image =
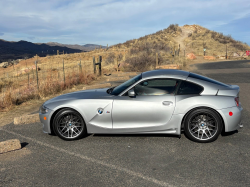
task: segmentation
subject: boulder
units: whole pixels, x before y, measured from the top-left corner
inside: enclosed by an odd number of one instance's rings
[[[8,152],[16,150],[21,149],[21,145],[19,140],[17,139],[12,139],[10,140],[5,141],[1,142],[0,143],[0,154],[7,152]]]
[[[179,65],[176,65],[172,64],[174,65],[167,65],[157,66],[156,69],[179,69]]]
[[[19,125],[28,124],[35,123],[40,121],[39,114],[32,114],[30,115],[24,115],[19,117],[15,117],[14,120],[14,125]]]
[[[1,63],[0,64],[0,68],[6,68],[10,65],[9,64],[8,62],[3,62]]]
[[[191,59],[192,60],[196,59],[196,56],[192,53],[188,53],[187,55],[187,59]]]
[[[204,56],[204,59],[209,60],[215,60],[215,57],[213,56]]]
[[[34,64],[33,66],[25,68],[23,68],[19,71],[17,73],[18,77],[20,75],[26,74],[32,71],[32,70],[36,71],[36,67]],[[39,72],[40,69],[39,66],[38,68],[37,66]]]
[[[225,56],[220,56],[219,59],[226,59]]]

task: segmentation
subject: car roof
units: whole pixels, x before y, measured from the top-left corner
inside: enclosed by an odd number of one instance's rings
[[[176,76],[174,77],[178,76],[177,77],[179,76],[183,78],[184,77],[186,77],[187,78],[190,72],[180,70],[170,69],[159,69],[157,70],[148,71],[143,73],[142,74],[142,78],[152,77],[159,76]]]

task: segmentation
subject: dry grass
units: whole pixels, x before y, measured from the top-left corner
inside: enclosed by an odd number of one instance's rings
[[[28,84],[21,86],[15,88],[15,87],[11,86],[5,89],[5,90],[0,98],[0,110],[9,110],[14,107],[13,106],[22,104],[23,103],[32,99],[38,99],[47,97],[50,95],[54,95],[54,94],[62,92],[64,90],[69,89],[76,85],[81,84],[86,84],[90,83],[94,78],[95,80],[95,76],[90,74],[88,75],[81,71],[77,73],[73,71],[74,72],[68,72],[65,76],[65,82],[62,80],[58,79],[57,74],[51,71],[47,73],[45,78],[40,81],[39,82],[39,88],[37,87],[36,80],[33,80]]]
[[[250,49],[250,47],[246,44],[242,42],[234,40],[231,36],[226,36],[222,34],[224,33],[220,33],[213,31],[207,29],[198,25],[186,25],[182,27],[185,29],[191,30],[188,36],[184,41],[185,45],[189,52],[193,52],[196,55],[205,55],[203,50],[205,47],[206,51],[206,56],[225,56],[226,54],[226,47],[228,52],[228,56],[232,56],[236,52],[242,55],[245,53],[245,50]]]

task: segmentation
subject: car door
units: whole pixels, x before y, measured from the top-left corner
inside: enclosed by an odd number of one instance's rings
[[[114,99],[112,112],[113,128],[113,132],[137,132],[154,131],[167,129],[167,124],[169,120],[170,120],[175,108],[175,94],[176,90],[179,80],[174,79],[161,78],[153,79],[144,80],[139,83],[133,88],[135,92],[136,96],[130,98],[126,92],[123,96],[116,96]]]

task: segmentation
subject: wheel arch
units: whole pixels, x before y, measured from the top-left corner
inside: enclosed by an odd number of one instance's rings
[[[53,134],[55,134],[53,127],[53,121],[57,113],[61,111],[62,110],[67,110],[68,109],[73,110],[78,113],[79,113],[79,114],[82,118],[86,125],[86,122],[84,118],[81,114],[80,112],[73,108],[69,107],[63,107],[61,108],[57,108],[59,109],[55,110],[50,119],[49,125],[50,125],[51,134],[55,135]],[[87,129],[87,124],[86,127]]]
[[[186,113],[182,119],[181,124],[181,131],[184,127],[184,122],[187,116],[193,111],[199,109],[208,109],[213,111],[218,114],[218,115],[221,119],[223,127],[222,132],[225,132],[225,122],[223,118],[220,113],[216,110],[210,107],[206,107],[200,106],[202,107],[196,107],[190,110]]]

